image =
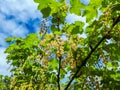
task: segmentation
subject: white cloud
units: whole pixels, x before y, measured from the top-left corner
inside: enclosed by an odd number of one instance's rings
[[[5,38],[7,38],[7,35],[6,35],[2,33],[0,33],[0,45],[3,46],[7,46],[7,43],[5,42]]]
[[[41,18],[42,17],[41,13],[37,10],[37,4],[33,2],[35,1],[31,0],[3,0],[5,1],[0,0],[0,23],[1,21],[0,26],[0,34],[3,34],[1,35],[3,36],[0,35],[0,46],[5,44],[4,39],[5,38],[8,36],[19,36],[17,37],[21,36],[23,37],[31,31],[29,30],[25,27],[26,22],[27,23],[29,23],[30,18],[31,19],[33,20],[37,18]],[[39,28],[35,25],[32,26],[37,30],[35,30],[36,32]],[[2,41],[2,45],[1,43]]]
[[[3,17],[2,19],[1,17],[0,22],[3,22],[0,24],[1,26],[1,32],[3,32],[3,33],[8,35],[9,36],[23,36],[28,33],[28,29],[27,31],[26,28],[25,29],[22,25],[18,25],[14,20],[5,20]]]
[[[0,48],[0,74],[5,75],[10,75],[9,69],[10,65],[9,66],[6,62],[6,54],[4,54],[4,52],[5,48]]]
[[[29,18],[33,17],[31,18],[34,19],[38,17],[41,17],[41,15],[37,9],[37,4],[32,1],[34,0],[4,0],[4,2],[2,1],[0,2],[1,6],[0,4],[1,10],[1,12],[5,14],[10,15],[16,16],[17,21],[18,20],[22,20],[20,21],[26,22]]]
[[[78,15],[72,14],[69,13],[66,18],[66,22],[70,24],[75,22],[76,21],[81,21],[85,23],[86,21],[86,17],[76,16]]]
[[[9,66],[6,62],[6,54],[4,54],[5,47],[7,46],[6,41],[5,43],[5,38],[9,37],[10,36],[24,37],[25,36],[30,32],[31,32],[26,26],[25,28],[25,24],[31,23],[29,21],[29,20],[33,20],[34,22],[34,19],[38,18],[39,20],[42,16],[41,14],[37,9],[37,4],[32,0],[3,0],[5,1],[1,0],[0,1],[0,74],[6,75],[9,74],[8,70],[7,70]],[[35,29],[36,32],[38,28],[39,29],[37,25],[34,25],[33,26]]]

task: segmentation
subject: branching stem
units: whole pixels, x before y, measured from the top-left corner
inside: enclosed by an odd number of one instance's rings
[[[60,74],[61,62],[61,57],[59,57],[59,64],[58,73],[57,78],[58,76],[58,90],[60,90]]]
[[[103,36],[100,41],[96,44],[94,48],[92,48],[92,50],[90,52],[82,62],[82,63],[77,70],[70,80],[66,86],[64,90],[67,90],[70,85],[75,78],[76,76],[80,71],[82,67],[86,65],[86,63],[91,56],[92,54],[99,46],[106,38],[106,36]],[[120,22],[120,17],[119,15],[113,23],[110,30],[108,31],[108,35],[114,27],[114,26]]]
[[[62,57],[60,55],[59,59],[58,72],[57,79],[58,79],[57,83],[58,81],[58,90],[62,90],[60,88],[60,73],[61,65],[61,61]],[[57,26],[59,32],[60,30],[59,26],[60,18],[58,18],[58,19],[58,23]],[[59,49],[60,49],[60,48],[59,47]]]

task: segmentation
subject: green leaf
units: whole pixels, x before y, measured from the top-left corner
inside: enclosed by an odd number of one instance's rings
[[[62,31],[55,31],[54,34],[56,34],[61,35],[62,33]]]
[[[11,42],[16,39],[14,38],[16,37],[9,37],[5,39],[6,41],[7,42]]]
[[[58,66],[58,61],[55,59],[53,59],[53,60],[49,62],[49,67],[53,70],[54,69],[55,70]]]
[[[48,17],[48,16],[53,14],[54,13],[58,13],[60,11],[60,7],[66,3],[61,1],[62,2],[56,2],[56,0],[35,0],[36,3],[39,3],[38,9],[42,12],[43,16],[44,17]]]
[[[51,11],[51,8],[49,7],[45,8],[44,7],[41,11],[43,15],[43,18],[45,18],[49,16]]]
[[[59,13],[60,8],[63,4],[64,6],[64,3],[57,2],[54,0],[53,1],[49,3],[49,5],[51,9],[51,15],[54,13]]]
[[[100,7],[103,0],[90,0],[89,6],[94,8],[95,9],[96,9]]]
[[[83,32],[83,27],[84,23],[79,21],[76,21],[75,23],[75,27],[72,29],[71,34],[82,34]]]
[[[112,12],[119,11],[120,11],[120,3],[118,3],[111,6],[111,8]]]
[[[71,7],[70,10],[71,13],[74,13],[78,15],[82,15],[81,14],[80,10],[84,8],[86,6],[81,3],[80,4],[80,0],[70,0]]]
[[[56,25],[52,25],[51,27],[51,31],[54,33],[55,32],[59,30],[54,26]]]
[[[103,0],[102,3],[102,7],[106,7],[109,3],[108,0]]]
[[[78,34],[79,32],[79,26],[77,26],[73,28],[71,33],[74,34]]]
[[[114,61],[113,63],[112,61],[112,65],[115,67],[119,67],[119,63]]]
[[[110,62],[108,62],[107,65],[108,67],[112,67],[112,63]]]
[[[87,21],[89,21],[95,18],[96,16],[97,18],[98,12],[97,14],[97,9],[91,8],[93,7],[88,7],[86,10],[86,15]],[[94,14],[93,15],[93,13],[94,13]]]
[[[25,82],[25,80],[19,80],[16,82],[21,83]]]
[[[67,43],[64,44],[64,49],[65,51],[69,51],[70,47],[71,46]]]
[[[35,2],[39,3],[38,9],[41,10],[47,7],[48,7],[48,5],[50,2],[50,0],[35,0]]]

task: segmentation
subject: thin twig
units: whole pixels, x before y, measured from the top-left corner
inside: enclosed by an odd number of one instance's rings
[[[90,57],[92,54],[96,49],[102,42],[105,38],[106,37],[102,38],[99,42],[95,47],[96,48],[93,48],[89,54],[87,56],[82,62],[82,63],[79,67],[76,72],[71,79],[67,85],[65,89],[66,90],[67,90],[71,83],[74,79],[76,76],[80,71],[83,66],[85,66],[85,65],[87,61]]]
[[[92,54],[98,47],[106,38],[106,36],[103,36],[102,38],[90,52],[87,56],[82,62],[82,63],[77,70],[70,80],[66,86],[64,90],[67,90],[70,85],[76,76],[80,71],[82,67],[86,65],[86,63],[91,56]],[[108,35],[114,27],[120,20],[120,16],[119,15],[113,23],[110,30],[108,31]]]
[[[61,57],[59,57],[59,64],[58,73],[57,78],[58,76],[58,90],[60,90],[60,74],[61,62]]]
[[[58,70],[58,76],[57,74],[58,82],[57,80],[58,84],[58,90],[60,90],[60,73],[61,65],[61,61],[62,57],[60,55],[59,59],[59,63]],[[58,24],[57,25],[58,31],[60,31],[59,22],[60,22],[60,18],[58,18]]]

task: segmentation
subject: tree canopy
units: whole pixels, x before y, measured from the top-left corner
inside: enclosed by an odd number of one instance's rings
[[[27,38],[10,37],[5,40],[11,45],[4,52],[8,54],[7,59],[8,63],[10,63],[12,67],[11,72],[12,74],[9,79],[7,84],[10,90],[69,90],[119,90],[120,86],[120,27],[120,0],[91,0],[86,4],[80,0],[34,0],[38,5],[38,10],[40,10],[43,15],[43,19],[40,23],[41,27],[39,33],[40,34],[30,34],[25,37]],[[85,22],[78,20],[73,23],[68,23],[66,20],[66,16],[69,14],[74,14],[86,18]],[[3,83],[5,83],[1,77],[2,86],[4,87]],[[49,21],[51,24],[48,25]]]

